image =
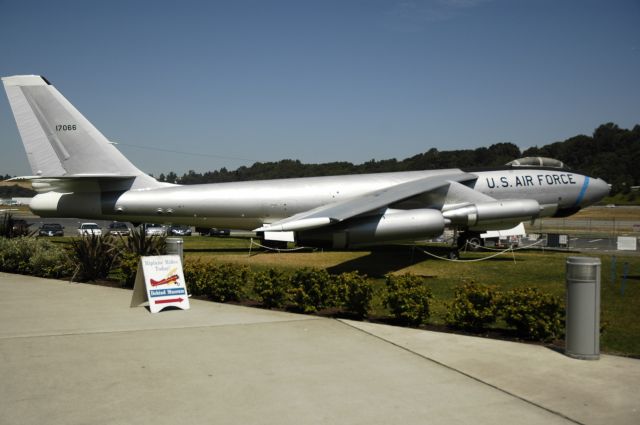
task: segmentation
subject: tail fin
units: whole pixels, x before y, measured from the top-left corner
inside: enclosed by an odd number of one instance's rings
[[[135,180],[135,187],[153,187],[161,184],[138,169],[123,155],[63,96],[43,77],[31,75],[3,77],[2,80],[34,175],[39,177],[80,178],[122,178]]]

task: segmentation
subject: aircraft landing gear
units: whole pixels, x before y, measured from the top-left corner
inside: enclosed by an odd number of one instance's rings
[[[457,243],[458,249],[466,249],[473,252],[481,250],[483,245],[483,241],[478,232],[473,232],[465,231],[460,234],[457,239]]]

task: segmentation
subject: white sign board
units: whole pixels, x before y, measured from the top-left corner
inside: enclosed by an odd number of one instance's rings
[[[617,239],[617,250],[624,250],[635,251],[637,247],[637,241],[636,237],[627,237],[619,236]]]
[[[181,261],[179,255],[166,255],[162,256],[144,256],[140,258],[131,304],[131,307],[137,307],[148,301],[151,313],[156,313],[167,307],[177,307],[185,310],[190,308],[189,301]]]
[[[569,239],[568,235],[564,235],[563,234],[559,235],[559,242],[560,246],[568,246]]]

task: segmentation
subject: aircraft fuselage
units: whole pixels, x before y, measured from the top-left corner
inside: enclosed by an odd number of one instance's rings
[[[36,196],[31,205],[33,212],[43,217],[68,216],[138,222],[178,223],[204,227],[218,227],[250,230],[304,211],[423,177],[464,172],[459,169],[437,170],[302,178],[191,185],[177,185],[145,190],[97,190],[53,191]],[[565,170],[537,168],[514,168],[470,173],[478,177],[474,181],[466,182],[469,188],[499,200],[535,199],[542,206],[541,216],[551,216],[562,210],[579,208],[591,203],[610,190],[604,181]],[[430,200],[428,196],[418,196],[396,203],[400,210],[405,202],[413,207],[446,209],[462,201],[454,199]]]

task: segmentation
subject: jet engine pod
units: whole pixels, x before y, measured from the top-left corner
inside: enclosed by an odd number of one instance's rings
[[[444,219],[440,211],[431,209],[394,210],[388,208],[383,214],[363,217],[350,220],[346,223],[327,228],[295,233],[297,244],[311,246],[327,246],[340,249],[394,241],[411,240],[428,237],[437,236],[443,233],[445,224]]]
[[[504,225],[530,220],[537,217],[541,210],[539,203],[536,200],[526,199],[520,200],[503,200],[492,202],[480,203],[450,210],[443,213],[444,218],[450,220],[452,224],[474,229],[475,226],[479,229],[488,230],[495,226],[502,229]]]

